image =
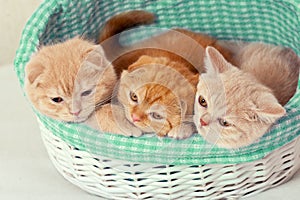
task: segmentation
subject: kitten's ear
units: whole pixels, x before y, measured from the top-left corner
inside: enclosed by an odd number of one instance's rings
[[[125,79],[123,78],[125,77],[129,74],[128,70],[123,70],[121,74],[121,79]]]
[[[226,60],[218,50],[213,47],[209,46],[206,49],[206,53],[205,64],[207,72],[208,73],[222,73],[226,71],[232,67],[230,63],[226,61]]]
[[[153,62],[154,58],[150,56],[144,55],[143,55],[139,57],[139,59],[128,67],[128,71],[131,72],[140,67],[146,64],[154,63]]]
[[[190,80],[193,85],[197,85],[199,81],[200,75],[199,74],[195,74],[193,77],[192,76]],[[196,87],[195,90],[197,90]]]
[[[92,66],[96,68],[97,69],[101,69],[101,71],[104,67],[108,66],[109,62],[106,57],[105,54],[105,53],[101,45],[96,45],[91,49],[89,49],[86,53],[86,59],[83,61],[90,64],[89,66]]]
[[[31,84],[35,83],[40,75],[43,74],[45,68],[44,67],[42,64],[36,62],[33,62],[29,63],[26,67],[26,72],[27,78],[30,84]]]
[[[181,111],[182,122],[193,122],[193,115],[189,115],[185,114],[187,113],[187,103],[185,101],[181,100],[180,99]]]
[[[279,104],[277,100],[274,96],[270,95],[265,95],[264,97],[259,99],[259,101],[256,106],[255,112],[258,119],[264,122],[269,123],[274,123],[276,120],[285,115],[286,112],[284,108],[281,104]]]

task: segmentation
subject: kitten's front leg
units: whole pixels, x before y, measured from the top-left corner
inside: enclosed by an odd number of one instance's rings
[[[94,112],[92,116],[86,121],[85,122],[86,125],[90,126],[90,127],[103,132],[107,132],[112,133],[121,134],[120,129],[118,129],[118,127],[113,117],[112,112],[111,105],[109,104],[105,104],[107,105],[104,105]]]
[[[138,128],[133,125],[133,124],[129,122],[125,115],[124,110],[121,106],[122,105],[112,105],[114,120],[116,123],[116,125],[121,132],[122,133],[124,133],[124,135],[138,137],[142,135],[142,131]]]
[[[179,139],[184,139],[189,137],[193,134],[197,132],[196,128],[194,124],[195,123],[189,122],[184,122],[177,126],[175,127],[168,132],[168,136],[172,138]]]
[[[103,132],[114,133],[123,135],[128,136],[133,136],[137,137],[142,135],[142,131],[132,125],[126,118],[124,112],[122,108],[116,105],[106,104],[97,110],[85,123],[89,126],[93,128]]]

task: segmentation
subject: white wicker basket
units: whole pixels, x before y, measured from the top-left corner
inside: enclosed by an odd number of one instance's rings
[[[206,199],[240,198],[256,194],[267,189],[274,187],[287,181],[296,173],[300,166],[300,137],[290,143],[271,153],[262,159],[253,162],[231,165],[232,164],[222,165],[218,164],[202,165],[194,165],[186,166],[150,164],[129,162],[104,157],[94,156],[85,151],[81,151],[67,144],[48,130],[40,123],[43,140],[51,160],[57,169],[66,179],[88,192],[106,198],[111,199],[193,199],[197,198]]]

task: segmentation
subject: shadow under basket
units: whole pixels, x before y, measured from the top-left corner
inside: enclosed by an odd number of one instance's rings
[[[287,114],[276,123],[260,140],[249,146],[234,150],[222,149],[208,143],[199,135],[179,141],[168,138],[159,139],[155,137],[144,136],[135,138],[106,133],[100,133],[83,125],[59,122],[42,115],[35,111],[41,131],[43,139],[51,160],[57,169],[66,179],[88,192],[109,199],[210,199],[239,198],[255,194],[289,180],[300,167],[300,87],[298,83],[297,92],[285,107]],[[115,0],[107,1],[85,0],[51,0],[43,2],[29,20],[24,29],[15,60],[15,70],[21,86],[24,87],[24,69],[32,54],[36,52],[39,46],[60,42],[78,35],[82,35],[91,40],[95,40],[101,28],[108,18],[118,13],[128,10],[142,9],[156,13],[158,18],[155,24],[140,27],[137,31],[131,32],[121,37],[124,41],[134,41],[152,34],[159,28],[183,27],[194,31],[207,33],[221,39],[229,40],[260,41],[291,48],[300,56],[300,5],[294,1],[227,1],[223,0],[217,1],[185,0],[173,1]]]

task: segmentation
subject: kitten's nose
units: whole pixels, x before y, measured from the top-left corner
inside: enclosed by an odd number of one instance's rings
[[[206,122],[201,118],[200,120],[201,126],[207,126],[208,124],[208,122]]]
[[[135,114],[132,114],[133,123],[134,122],[139,122],[141,120],[139,116]]]
[[[80,114],[81,110],[78,111],[72,112],[70,112],[70,113],[75,116],[78,116]]]

